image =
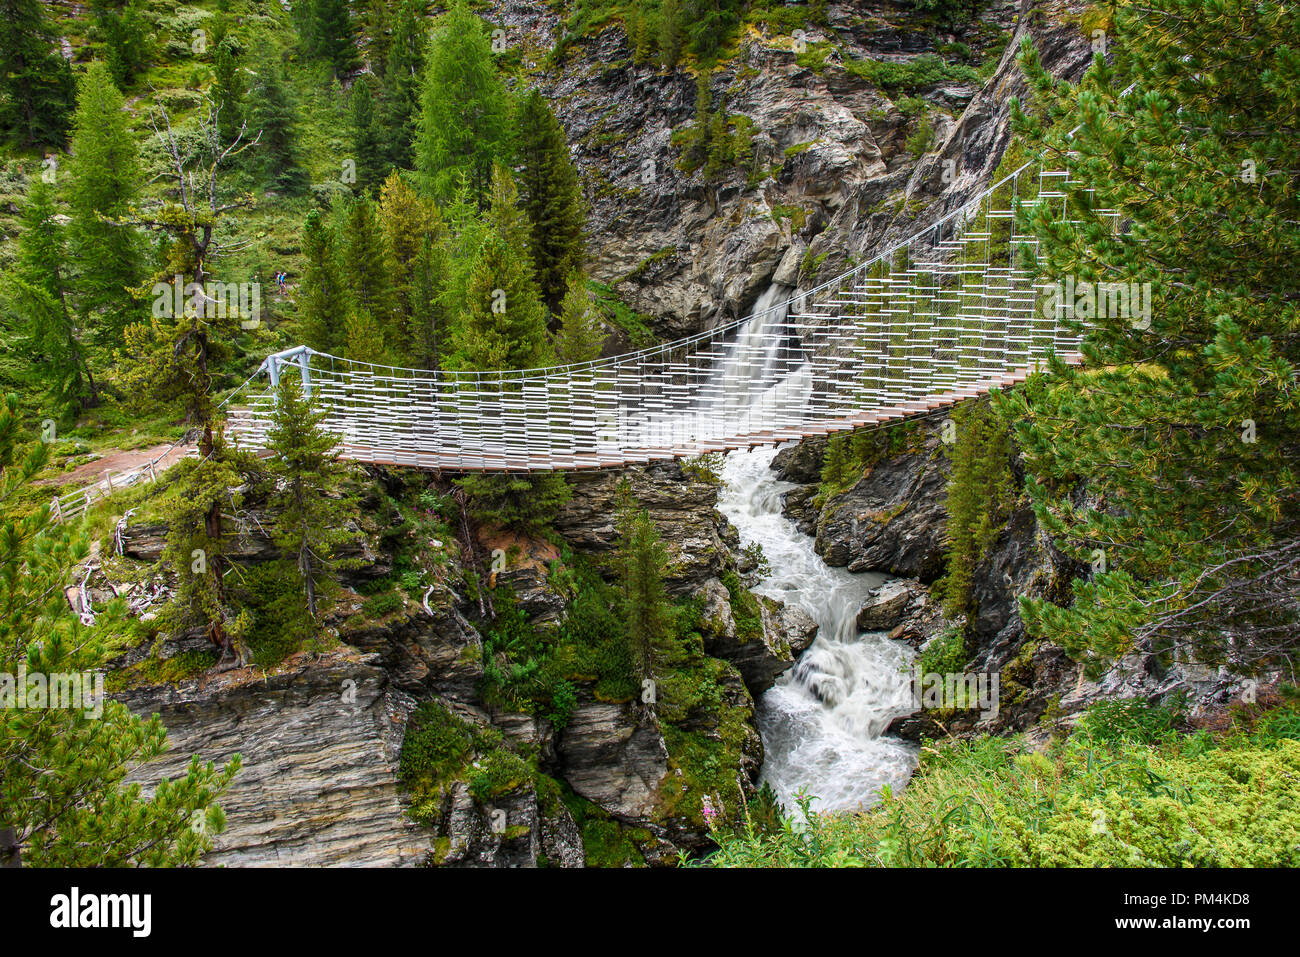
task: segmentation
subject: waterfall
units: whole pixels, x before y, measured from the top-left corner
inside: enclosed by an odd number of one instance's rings
[[[769,470],[776,448],[728,453],[722,473],[725,484],[717,506],[740,531],[742,543],[759,542],[772,569],[754,591],[804,608],[820,626],[815,642],[758,702],[758,722],[766,753],[762,775],[788,811],[795,812],[797,793],[812,795],[817,810],[854,810],[876,802],[881,786],[902,787],[916,765],[915,750],[906,742],[882,734],[891,720],[914,710],[909,679],[912,651],[881,633],[859,633],[855,615],[869,590],[887,579],[882,574],[856,574],[826,565],[814,550],[812,538],[803,534],[781,513],[781,496],[795,485],[777,481]],[[717,371],[727,406],[761,407],[783,390],[799,389],[805,396],[811,387],[806,364],[784,376],[772,376],[783,342],[784,308],[769,308],[789,296],[789,288],[773,285],[765,292]]]

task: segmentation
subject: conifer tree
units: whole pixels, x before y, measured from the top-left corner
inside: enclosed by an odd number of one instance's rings
[[[358,67],[358,57],[356,45],[356,28],[352,17],[348,0],[308,0],[307,9],[304,14],[305,33],[302,37],[309,55],[328,63],[335,77],[344,78]]]
[[[327,412],[314,408],[296,376],[288,373],[281,378],[266,442],[273,455],[269,465],[278,485],[270,504],[276,515],[273,539],[286,558],[294,560],[303,586],[306,612],[312,622],[318,621],[322,579],[328,577],[336,564],[336,547],[348,539],[344,524],[348,510],[339,495],[343,469],[338,460],[338,438],[322,428]]]
[[[344,287],[357,321],[373,322],[391,346],[394,342],[395,303],[392,277],[389,271],[384,239],[376,214],[374,201],[362,196],[347,208],[344,221],[341,266]]]
[[[527,220],[515,206],[516,194],[508,172],[497,166],[491,187],[492,204],[485,219],[489,228],[468,275],[463,302],[454,304],[458,309],[452,336],[453,352],[446,361],[448,369],[491,370],[539,368],[553,364],[554,355],[547,332],[546,313],[533,277],[532,263],[525,245],[529,233]],[[471,510],[477,518],[536,535],[548,525],[571,492],[560,473],[539,473],[526,476],[477,476],[458,481],[470,497]],[[479,236],[478,230],[463,227],[462,235]],[[505,392],[519,387],[508,383],[499,387]]]
[[[623,581],[626,620],[633,661],[640,682],[654,679],[654,645],[666,636],[672,622],[663,576],[669,558],[656,527],[645,509],[626,506],[620,522],[620,562]]]
[[[195,864],[224,826],[224,816],[215,801],[240,767],[237,754],[222,770],[192,760],[184,776],[160,783],[149,798],[141,798],[139,787],[122,784],[127,773],[167,749],[166,731],[157,715],[141,720],[118,701],[87,701],[95,686],[87,676],[78,687],[85,707],[26,706],[0,708],[0,866],[123,867]],[[64,589],[73,583],[73,567],[89,555],[86,539],[53,522],[46,506],[19,518],[14,506],[48,460],[49,446],[42,442],[20,449],[17,398],[11,395],[0,407],[0,518],[0,695],[28,694],[32,676],[83,675],[103,669],[114,632],[124,619],[121,601],[98,609],[97,624],[85,627],[67,605]]]
[[[64,145],[75,92],[75,85],[70,67],[56,47],[54,31],[47,20],[43,4],[38,0],[0,0],[0,133],[22,146],[60,147]]]
[[[1033,383],[1005,404],[1026,457],[1029,486],[1039,520],[1069,553],[1092,568],[1089,578],[1075,581],[1072,607],[1028,601],[1023,610],[1029,627],[1096,663],[1133,650],[1246,668],[1292,658],[1300,618],[1294,572],[1300,553],[1300,401],[1300,303],[1295,295],[1294,264],[1300,260],[1300,199],[1295,186],[1300,147],[1294,128],[1300,105],[1294,51],[1300,43],[1300,9],[1250,0],[1155,0],[1118,5],[1116,63],[1096,61],[1077,89],[1051,80],[1027,44],[1020,59],[1051,120],[1075,109],[1081,128],[1069,142],[1035,113],[1015,117],[1024,136],[1069,165],[1072,183],[1067,211],[1081,226],[1063,222],[1059,203],[1039,206],[1028,223],[1040,240],[1040,273],[1049,280],[1151,283],[1149,315],[1094,315],[1089,321],[1082,369],[1053,364],[1051,381]],[[1099,211],[1117,208],[1125,226],[1116,231]],[[1081,504],[1075,491],[1088,489],[1089,502]]]
[[[591,361],[599,357],[607,338],[594,299],[588,290],[586,277],[581,271],[574,271],[570,276],[568,290],[562,304],[560,325],[555,337],[554,347],[557,361],[561,364],[573,364]]]
[[[123,378],[130,392],[142,400],[175,404],[198,432],[199,460],[186,460],[170,469],[168,543],[165,557],[179,579],[176,598],[168,610],[169,624],[177,628],[195,624],[229,656],[249,624],[246,614],[236,614],[227,601],[224,580],[227,563],[222,509],[235,501],[231,490],[242,484],[235,459],[222,440],[221,416],[213,395],[218,367],[229,356],[242,319],[235,311],[220,308],[208,291],[224,246],[220,221],[232,211],[251,205],[251,197],[228,197],[220,183],[221,172],[251,144],[221,141],[214,107],[209,101],[200,114],[196,151],[181,146],[165,109],[153,117],[153,130],[168,159],[175,192],[136,217],[138,224],[163,234],[166,257],[159,273],[152,322],[128,326],[122,358]],[[199,290],[178,308],[164,290],[173,282]]]
[[[96,394],[94,378],[74,315],[70,307],[67,285],[68,277],[63,228],[57,220],[58,212],[52,186],[42,180],[33,180],[21,220],[16,266],[6,293],[11,308],[20,315],[25,335],[25,348],[54,409],[74,415],[84,406],[95,402]]]
[[[530,250],[544,302],[552,312],[558,314],[570,273],[583,265],[586,212],[577,172],[571,159],[564,131],[553,111],[539,92],[532,90],[524,97],[519,110],[517,125],[517,157],[520,164],[519,187],[523,207],[531,224]]]
[[[414,161],[414,146],[421,107],[421,86],[424,73],[425,32],[423,20],[426,5],[423,0],[404,0],[399,10],[388,49],[383,77],[381,114],[387,161],[392,168],[411,169]]]
[[[385,182],[381,191],[379,216],[384,236],[384,246],[388,273],[392,280],[399,324],[405,319],[404,346],[400,359],[403,363],[433,368],[437,358],[437,333],[441,323],[440,301],[443,285],[443,266],[446,232],[441,215],[434,203],[416,192],[398,173],[393,172]]]
[[[387,172],[386,151],[383,147],[380,128],[376,119],[374,102],[369,85],[363,78],[358,78],[352,89],[349,114],[352,142],[356,165],[358,191],[366,193],[374,193],[383,181]]]
[[[76,264],[76,289],[78,306],[96,343],[112,348],[121,344],[124,327],[141,314],[128,292],[138,286],[145,276],[140,239],[135,229],[123,220],[139,194],[142,179],[136,146],[128,127],[123,98],[114,85],[106,65],[98,61],[91,63],[80,85],[74,123],[71,189],[70,253]]]
[[[228,35],[216,44],[214,55],[212,99],[218,110],[218,130],[225,141],[233,141],[244,123],[245,97],[244,71],[240,61],[243,52],[238,40]]]
[[[266,186],[291,195],[300,192],[307,186],[307,176],[300,163],[297,140],[298,113],[278,60],[268,57],[258,66],[247,97],[246,112],[249,135],[257,138],[258,148],[252,156]]]
[[[670,70],[675,67],[679,61],[684,40],[684,33],[682,21],[683,12],[681,0],[663,0],[659,20],[659,31],[657,39],[662,65]]]
[[[334,231],[326,224],[318,211],[313,210],[306,218],[303,233],[304,268],[299,297],[299,320],[306,343],[316,350],[338,355],[344,342],[345,300],[336,250]]]
[[[487,217],[492,226],[471,273],[462,315],[456,327],[453,368],[488,370],[537,368],[551,364],[553,356],[546,330],[546,316],[533,275],[532,264],[525,245],[529,232],[527,220],[514,204],[516,194],[509,173],[497,166],[492,185],[492,203]]]
[[[993,544],[1015,500],[1015,491],[1009,467],[1010,453],[1006,424],[983,402],[976,401],[963,404],[954,410],[955,440],[951,448],[952,467],[945,501],[946,521],[947,569],[943,591],[945,610],[951,616],[971,612],[970,590],[975,568]]]
[[[472,196],[482,203],[490,185],[493,164],[509,156],[507,92],[497,72],[484,24],[459,2],[438,20],[426,57],[421,117],[417,139],[416,164],[423,188],[438,200],[449,198],[462,179],[469,184]]]
[[[149,61],[151,50],[148,25],[139,4],[133,0],[118,8],[102,4],[95,4],[95,15],[99,31],[104,43],[104,55],[114,83],[120,90],[129,85],[132,79],[140,74]]]

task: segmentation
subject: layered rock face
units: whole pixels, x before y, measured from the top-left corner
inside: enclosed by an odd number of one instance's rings
[[[801,612],[733,589],[737,587],[736,532],[715,509],[718,485],[707,469],[666,463],[641,469],[573,476],[574,493],[555,524],[573,550],[605,563],[618,543],[616,494],[623,483],[654,520],[671,557],[664,576],[674,596],[699,603],[708,666],[719,689],[716,706],[652,715],[635,700],[604,700],[592,682],[577,681],[577,701],[561,731],[545,717],[506,710],[482,697],[487,621],[467,591],[465,558],[454,554],[448,578],[431,586],[420,603],[409,598],[382,614],[368,614],[365,598],[345,588],[322,627],[328,651],[300,652],[271,669],[202,667],[180,681],[159,681],[148,668],[159,661],[147,643],[127,650],[113,663],[126,685],[116,696],[139,714],[160,713],[172,746],[169,756],[140,770],[136,778],[147,786],[180,773],[190,754],[221,763],[240,753],[244,766],[222,801],[228,821],[207,861],[216,865],[315,864],[482,866],[581,866],[587,858],[581,829],[564,803],[528,779],[486,798],[476,794],[472,778],[450,781],[414,821],[401,779],[400,758],[409,720],[423,701],[447,707],[465,727],[498,734],[511,753],[534,755],[539,772],[569,788],[615,828],[633,829],[641,861],[670,864],[681,850],[702,846],[708,835],[694,803],[704,798],[668,742],[692,735],[729,741],[739,795],[751,794],[764,755],[753,717],[754,701],[813,639],[817,626]],[[508,587],[511,601],[542,634],[556,634],[568,615],[569,594],[552,577],[556,546],[482,528],[476,533],[483,553],[510,548],[510,560],[487,584],[488,593]],[[103,568],[97,551],[89,596],[97,607],[111,598],[110,579],[160,553],[165,526],[128,523],[121,533],[123,556]],[[276,555],[253,503],[248,524],[231,536],[232,553],[246,573]],[[363,534],[348,554],[374,554],[379,570],[392,571],[393,555],[384,551],[387,529],[362,516]],[[162,664],[211,653],[199,635],[162,636]],[[730,603],[742,597],[760,609],[758,632],[738,628]],[[364,583],[374,570],[352,568],[348,580]]]
[[[234,754],[242,755],[242,769],[221,802],[229,823],[205,861],[210,865],[338,865],[379,866],[419,864],[428,853],[432,834],[406,817],[398,792],[396,770],[402,728],[414,699],[395,689],[373,655],[340,653],[319,661],[303,662],[266,678],[227,674],[132,690],[119,696],[134,712],[159,714],[167,728],[171,751],[131,776],[147,788],[161,779],[182,776],[191,754],[222,765]]]

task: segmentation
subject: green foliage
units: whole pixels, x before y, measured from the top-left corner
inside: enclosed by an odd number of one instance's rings
[[[509,99],[496,68],[484,24],[459,1],[437,21],[426,56],[421,117],[417,136],[416,165],[423,187],[438,200],[451,197],[462,181],[468,185],[476,202],[488,193],[493,165],[509,157]]]
[[[325,62],[336,77],[342,77],[352,72],[357,66],[356,27],[353,21],[348,0],[302,0],[294,5],[294,14],[302,46],[307,55]]]
[[[302,192],[307,184],[307,176],[300,163],[297,128],[299,121],[297,108],[284,77],[283,68],[276,59],[263,58],[256,71],[244,106],[248,139],[257,139],[257,149],[249,153],[263,183],[272,189],[291,194]]]
[[[715,835],[721,849],[707,861],[714,866],[814,866],[1081,867],[1295,866],[1300,860],[1294,838],[1300,819],[1289,782],[1300,768],[1300,742],[1285,734],[1260,745],[1238,729],[1216,738],[1203,732],[1189,737],[1168,730],[1170,712],[1137,704],[1110,704],[1087,714],[1082,728],[1045,755],[1027,750],[1019,739],[988,737],[924,748],[919,769],[902,795],[885,794],[880,805],[864,814],[811,814],[807,825],[796,829],[788,817],[778,831],[749,825]],[[1293,705],[1278,710],[1283,716],[1295,714]],[[1272,727],[1287,727],[1285,720],[1275,719]]]
[[[96,4],[94,10],[98,33],[104,43],[105,61],[117,87],[124,88],[140,75],[154,53],[143,0],[130,0],[118,8]]]
[[[711,71],[701,70],[697,79],[696,113],[692,126],[673,132],[672,143],[681,149],[681,157],[677,165],[684,172],[693,173],[703,167],[706,178],[714,178],[728,169],[737,168],[755,174],[753,143],[754,123],[747,117],[740,115],[729,116],[726,111],[725,93],[721,98],[718,107],[714,109],[711,88]]]
[[[272,539],[285,557],[293,560],[300,576],[307,622],[319,620],[317,593],[322,579],[338,566],[337,547],[352,537],[345,527],[350,512],[349,503],[339,495],[344,467],[338,462],[338,437],[321,427],[328,413],[304,395],[300,380],[286,370],[280,379],[265,445],[272,453],[268,469],[276,481],[276,490],[270,498],[270,507],[277,513]]]
[[[262,669],[270,669],[303,648],[317,633],[308,615],[304,614],[303,587],[299,571],[292,561],[281,560],[257,563],[243,573],[240,582],[233,589],[233,597],[251,617],[245,641],[253,664]]]
[[[560,325],[554,337],[554,348],[557,361],[562,364],[572,364],[592,361],[600,357],[607,335],[600,320],[600,314],[589,288],[586,277],[578,270],[569,276],[568,290],[563,300],[560,312]]]
[[[46,18],[45,5],[38,0],[0,0],[0,134],[22,146],[63,146],[74,93],[74,83],[70,66],[58,50],[55,31]]]
[[[946,514],[947,571],[943,588],[945,612],[952,615],[972,612],[970,590],[974,569],[995,542],[1016,499],[1015,483],[1010,469],[1010,450],[1006,424],[985,402],[964,403],[954,410],[955,442],[948,448],[952,463],[945,504]]]
[[[636,674],[640,680],[653,679],[655,672],[654,649],[667,633],[671,624],[668,600],[664,583],[664,571],[668,563],[668,556],[657,529],[647,512],[628,503],[620,520],[619,564],[623,581],[628,637]]]
[[[853,486],[874,466],[913,447],[921,435],[921,425],[905,423],[886,429],[870,429],[836,434],[829,439],[821,470],[821,484],[818,496],[819,503]]]
[[[436,824],[442,789],[458,779],[466,781],[475,800],[481,803],[514,790],[527,783],[534,773],[529,763],[508,748],[501,733],[495,729],[471,723],[453,712],[437,699],[420,704],[408,721],[399,758],[399,781],[410,794],[412,817],[424,824]]]
[[[1155,744],[1171,735],[1180,717],[1180,708],[1149,704],[1143,699],[1128,698],[1102,701],[1090,706],[1079,723],[1078,732],[1097,742],[1117,744],[1125,742],[1144,745]]]
[[[343,351],[345,330],[344,292],[340,280],[340,271],[337,258],[335,233],[325,222],[318,211],[311,211],[304,222],[302,243],[305,262],[300,292],[299,315],[303,338],[308,345],[319,351],[335,354]]]
[[[571,159],[564,131],[548,103],[536,90],[530,90],[524,97],[517,112],[515,153],[520,167],[518,177],[521,205],[531,226],[529,249],[543,301],[552,313],[558,314],[572,275],[584,262],[586,210],[577,171]]]
[[[864,79],[880,89],[892,92],[913,92],[932,88],[941,84],[956,83],[978,86],[981,81],[976,71],[968,66],[950,64],[941,57],[934,54],[922,54],[907,61],[844,60],[845,70]]]
[[[963,631],[958,628],[949,628],[934,636],[921,651],[916,662],[916,670],[923,675],[935,674],[944,675],[962,673],[968,658],[966,651]]]
[[[126,610],[120,601],[99,609],[97,625],[86,628],[67,606],[63,589],[72,583],[72,566],[88,556],[87,543],[64,526],[54,526],[45,507],[22,516],[0,520],[0,694],[14,695],[21,667],[31,688],[31,676],[85,675],[80,707],[13,707],[9,701],[0,712],[0,851],[5,863],[27,866],[170,866],[196,863],[225,822],[216,800],[239,768],[238,755],[220,770],[192,759],[183,777],[162,781],[149,798],[142,798],[140,785],[123,785],[123,779],[133,769],[166,750],[166,732],[157,715],[143,721],[119,702],[84,698],[95,693],[88,673],[102,669]],[[4,511],[48,461],[49,447],[41,442],[21,450],[15,396],[0,406],[0,504]]]
[[[763,630],[761,612],[757,599],[745,588],[735,572],[727,571],[722,574],[721,579],[729,594],[733,619],[735,623],[737,636],[743,643],[762,638]]]
[[[934,143],[935,135],[928,113],[925,113],[905,141],[905,149],[912,155],[914,159],[918,159],[930,150]]]
[[[140,318],[140,310],[127,292],[140,285],[144,277],[142,249],[136,230],[122,221],[139,195],[142,179],[137,149],[127,124],[123,98],[116,88],[106,65],[92,62],[79,86],[72,141],[71,205],[72,216],[69,228],[69,248],[76,265],[75,300],[97,344],[111,348],[120,347],[125,326]]]
[[[1041,204],[1023,224],[1038,238],[1040,276],[1150,284],[1149,311],[1110,309],[1089,319],[1081,369],[1052,365],[1052,376],[1007,399],[1038,521],[1068,555],[1095,568],[1092,577],[1074,581],[1072,606],[1030,600],[1022,609],[1028,627],[1097,667],[1128,651],[1189,654],[1204,663],[1248,669],[1293,660],[1299,612],[1293,589],[1280,588],[1300,546],[1300,401],[1294,388],[1300,364],[1300,311],[1291,276],[1300,246],[1300,201],[1285,171],[1300,167],[1300,141],[1289,133],[1300,105],[1297,85],[1272,79],[1295,72],[1289,51],[1300,41],[1300,12],[1287,5],[1156,0],[1155,4],[1119,4],[1115,21],[1119,55],[1113,65],[1096,60],[1077,88],[1053,81],[1027,45],[1020,56],[1037,106],[1013,117],[1032,149],[1061,147],[1064,131],[1051,126],[1068,113],[1081,126],[1063,155],[1073,185],[1065,206],[1078,227],[1061,222],[1061,205]],[[1114,230],[1100,210],[1117,209],[1124,229]]]
[[[22,336],[17,349],[28,365],[30,382],[43,388],[49,410],[56,417],[73,416],[96,399],[95,383],[80,329],[71,309],[64,227],[60,223],[53,188],[42,180],[33,181],[22,213],[16,266],[3,288],[5,309],[13,314]]]

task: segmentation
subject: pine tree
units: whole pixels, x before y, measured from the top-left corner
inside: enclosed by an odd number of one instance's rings
[[[321,427],[328,413],[313,406],[295,375],[287,374],[281,377],[266,443],[273,456],[269,463],[278,485],[270,504],[276,515],[273,539],[286,557],[295,561],[303,586],[306,612],[313,623],[319,620],[318,598],[322,577],[328,577],[336,564],[336,547],[349,538],[344,526],[347,515],[346,503],[338,496],[344,468],[338,462],[337,438]]]
[[[348,207],[344,220],[341,265],[344,287],[354,314],[375,325],[390,346],[401,345],[395,341],[395,292],[386,254],[384,238],[375,211],[375,202],[362,196]]]
[[[570,276],[568,290],[562,303],[560,327],[556,334],[554,346],[557,361],[562,364],[573,364],[591,361],[599,357],[607,338],[595,302],[588,289],[585,274],[575,270]]]
[[[1292,658],[1300,627],[1294,568],[1300,553],[1300,410],[1300,305],[1294,293],[1294,265],[1300,258],[1300,206],[1293,172],[1300,168],[1300,140],[1292,134],[1300,102],[1293,51],[1300,42],[1300,12],[1293,6],[1237,0],[1156,0],[1118,6],[1116,63],[1097,59],[1077,89],[1052,82],[1027,44],[1021,58],[1037,99],[1059,118],[1073,105],[1082,127],[1069,142],[1038,117],[1017,113],[1017,124],[1035,147],[1048,147],[1071,168],[1068,216],[1083,221],[1079,228],[1062,221],[1060,204],[1042,204],[1027,224],[1039,238],[1041,275],[1058,280],[1152,283],[1148,315],[1094,315],[1089,321],[1082,369],[1053,364],[1051,381],[1035,382],[1004,404],[1015,420],[1038,520],[1069,554],[1093,567],[1089,580],[1076,580],[1071,608],[1034,600],[1023,608],[1030,629],[1095,662],[1133,651],[1249,667]],[[1099,210],[1117,208],[1125,228],[1116,231]],[[1085,485],[1090,501],[1081,505],[1076,492]]]
[[[452,335],[453,354],[446,361],[447,368],[469,370],[529,369],[552,365],[554,358],[546,327],[546,313],[539,294],[527,248],[528,222],[515,205],[517,196],[508,172],[497,166],[492,179],[491,205],[486,218],[488,229],[469,272],[463,302],[453,304],[459,307]],[[540,534],[553,519],[560,506],[572,493],[560,473],[540,473],[526,476],[480,476],[457,481],[469,494],[471,511],[477,518],[530,534]],[[461,226],[462,236],[481,236],[477,229]],[[504,384],[502,390],[518,389],[514,384]]]
[[[489,189],[493,164],[509,156],[507,94],[496,68],[483,22],[459,2],[438,20],[426,58],[421,117],[417,139],[416,164],[423,188],[440,201],[449,197],[462,179],[469,185],[472,195],[481,202]]]
[[[473,268],[460,321],[454,330],[455,354],[452,358],[452,368],[487,370],[537,368],[551,364],[553,357],[546,329],[546,316],[533,275],[532,263],[525,244],[529,233],[527,220],[514,204],[516,194],[508,172],[497,166],[493,180],[492,203],[487,217],[492,227]]]
[[[356,162],[357,188],[364,193],[374,193],[383,181],[388,169],[381,137],[381,131],[376,120],[373,98],[368,83],[361,77],[354,84],[350,99],[350,121],[353,150]]]
[[[533,89],[522,99],[517,122],[517,157],[520,164],[519,185],[523,206],[531,224],[530,250],[544,301],[552,312],[558,314],[570,273],[583,265],[586,211],[577,172],[571,159],[564,130],[542,95]]]
[[[85,318],[91,336],[97,343],[110,348],[120,345],[125,326],[139,317],[140,311],[127,291],[138,287],[145,276],[140,239],[135,229],[123,221],[140,192],[142,178],[136,146],[127,125],[123,98],[114,85],[106,65],[98,61],[91,64],[81,82],[74,125],[71,199],[72,215],[69,237],[71,255],[76,264],[76,295],[79,311]]]
[[[75,92],[75,85],[70,67],[55,46],[55,33],[48,22],[40,0],[0,0],[0,132],[22,146],[62,147],[66,141],[68,124]]]
[[[41,442],[20,450],[17,399],[11,395],[0,407],[0,539],[0,698],[28,693],[31,675],[85,675],[79,689],[88,707],[22,707],[0,705],[0,866],[160,866],[194,864],[225,825],[221,809],[214,802],[240,767],[237,755],[220,771],[193,759],[183,777],[162,782],[146,800],[136,787],[122,785],[127,773],[167,749],[166,731],[157,715],[143,721],[118,701],[86,701],[84,695],[95,693],[90,673],[104,668],[109,646],[124,618],[121,601],[99,609],[97,625],[85,627],[67,605],[63,590],[73,583],[73,566],[88,557],[87,541],[51,520],[48,507],[17,518],[13,507],[48,460],[49,446]]]
[[[58,212],[53,187],[42,180],[34,180],[31,186],[21,220],[16,267],[11,277],[7,296],[23,322],[26,351],[54,409],[73,415],[96,400],[95,382],[77,324],[70,307],[67,285],[68,275],[63,228],[57,221]]]
[[[336,251],[334,231],[325,223],[318,211],[311,211],[304,224],[303,240],[304,267],[299,298],[299,320],[305,342],[316,350],[339,355],[345,341],[345,298],[339,278],[340,272]]]
[[[425,32],[423,21],[426,4],[421,0],[403,0],[394,27],[383,76],[381,117],[387,161],[392,168],[411,169],[413,165],[417,123],[421,107],[421,85],[424,69]]]
[[[283,69],[277,60],[268,57],[259,65],[248,94],[246,106],[248,136],[257,140],[257,150],[252,156],[266,186],[293,195],[300,192],[307,186],[307,176],[300,163],[297,142],[298,112],[283,75]]]
[[[682,0],[663,0],[660,12],[657,44],[660,51],[662,65],[670,70],[675,67],[679,61],[684,40]]]

